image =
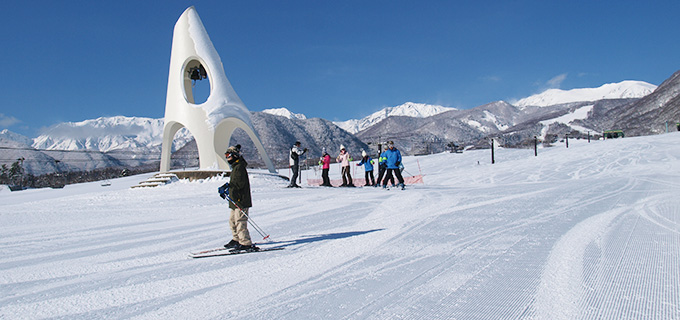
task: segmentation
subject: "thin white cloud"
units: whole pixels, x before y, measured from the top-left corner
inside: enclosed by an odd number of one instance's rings
[[[8,116],[4,114],[0,113],[0,127],[8,127],[17,123],[18,123],[22,122],[18,119],[12,116]]]
[[[546,84],[549,89],[558,88],[560,88],[562,82],[566,79],[567,75],[567,73],[566,73],[553,77],[552,79],[548,80]]]

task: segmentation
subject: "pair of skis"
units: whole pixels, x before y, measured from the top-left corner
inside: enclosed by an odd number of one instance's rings
[[[284,247],[260,248],[259,250],[241,250],[229,249],[222,247],[216,248],[197,252],[193,252],[189,254],[189,257],[194,258],[202,258],[211,257],[232,255],[249,253],[253,253],[271,251],[283,250]]]
[[[192,252],[188,255],[192,258],[201,258],[210,257],[231,255],[249,253],[272,251],[281,250],[285,247],[261,248],[256,249],[258,250],[241,250],[222,247],[218,247],[220,248],[209,249],[197,252]],[[269,234],[266,234],[251,218],[246,211],[242,210],[235,201],[230,198],[227,192],[225,199],[229,201],[248,217],[248,221],[251,225],[263,238],[263,240],[271,241]]]

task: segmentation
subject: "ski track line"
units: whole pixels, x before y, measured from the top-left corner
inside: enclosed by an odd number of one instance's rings
[[[543,222],[542,220],[537,221],[536,216],[532,216],[517,221],[510,225],[506,225],[488,230],[485,231],[485,233],[472,236],[466,239],[462,239],[458,242],[461,250],[471,247],[474,243],[478,243],[487,239],[493,239],[503,234],[514,230],[518,228],[525,228],[533,224]],[[582,203],[573,207],[562,208],[564,210],[556,211],[548,211],[548,214],[538,215],[546,218],[559,216],[567,212],[576,210],[611,197],[617,195],[617,189],[608,194],[602,195],[600,199],[586,203]],[[531,301],[528,297],[525,305],[519,308],[523,311],[519,311],[524,313]],[[440,264],[444,266],[452,264],[447,261],[451,259],[447,259]],[[443,267],[439,273],[440,274],[446,271],[447,267]],[[626,189],[625,185],[622,189]]]
[[[597,231],[603,228],[621,213],[620,208],[614,211],[610,210],[609,216],[604,213],[589,218],[579,223],[561,237],[555,245],[546,263],[541,281],[537,289],[536,298],[534,302],[534,316],[540,319],[574,319],[578,313],[578,296],[572,296],[579,291],[579,285],[571,279],[580,279],[581,270],[580,257],[579,252],[585,251],[586,246],[598,237]],[[616,191],[614,195],[625,190],[633,190],[634,182],[630,178],[627,184]],[[559,305],[558,315],[553,313]]]
[[[667,195],[662,195],[658,196],[652,197],[646,202],[656,203],[658,205],[650,206],[644,203],[636,208],[636,211],[640,213],[641,216],[650,222],[662,228],[674,233],[680,233],[680,223],[677,219],[673,220],[667,217],[660,213],[657,206],[661,203],[662,204],[668,202]],[[672,207],[676,208],[680,207],[680,201],[674,201],[679,203],[677,203]],[[675,214],[673,215],[677,218],[678,214],[678,210],[674,210]]]
[[[456,246],[462,251],[476,243],[498,236],[504,233],[536,223],[536,216],[532,217],[526,218],[512,224],[494,228],[487,230],[482,234],[478,234],[456,241]],[[552,217],[557,216],[569,211],[575,210],[578,208],[595,203],[612,196],[616,196],[619,190],[615,190],[605,195],[603,195],[599,198],[586,204],[582,203],[573,207],[556,212],[554,211],[546,213],[547,217]],[[449,260],[458,255],[454,255],[453,257],[443,260],[438,266],[446,266],[440,268],[440,271],[433,271],[437,266],[425,271],[421,275],[425,274],[428,272],[441,273],[445,272],[449,264]],[[525,194],[532,195],[542,192],[531,192]],[[543,192],[548,192],[552,190],[542,190]],[[621,188],[626,189],[627,185]],[[514,199],[519,197],[510,197]],[[375,299],[376,302],[379,299]],[[367,307],[367,305],[361,308]],[[469,209],[470,207],[465,208]]]
[[[627,252],[635,229],[639,221],[639,217],[637,217],[633,226],[623,242],[622,250],[616,259],[612,267],[613,272],[610,272],[606,269],[610,266],[601,261],[597,265],[597,272],[600,279],[619,272]],[[615,316],[610,314],[611,310],[611,305],[620,303],[622,297],[618,293],[610,297],[597,297],[595,294],[591,299],[596,301],[593,302],[596,306],[595,310],[597,311],[595,318],[608,317]],[[619,285],[610,281],[606,281],[606,277],[604,280],[598,280],[604,283],[606,292],[615,292],[613,288]],[[592,302],[585,298],[586,302]]]
[[[470,246],[462,248],[456,252],[452,252],[452,258],[443,261],[429,268],[424,270],[397,286],[365,304],[351,313],[344,316],[343,319],[351,319],[367,317],[380,319],[387,315],[391,318],[413,318],[416,314],[420,317],[425,318],[432,318],[446,312],[452,306],[440,302],[435,310],[418,310],[415,314],[413,310],[405,309],[398,305],[385,304],[381,301],[388,301],[388,298],[418,289],[429,285],[433,282],[438,281],[439,277],[460,265],[462,263],[469,263],[469,260],[463,262],[462,252],[474,249],[473,244],[483,244],[481,240],[474,243],[470,243]],[[479,256],[479,260],[483,261],[482,266],[478,268],[471,274],[467,274],[466,278],[454,291],[456,291],[466,283],[482,274],[494,265],[498,261],[503,258],[504,254],[525,238],[519,238],[515,243],[499,252],[496,256],[489,259],[482,259],[489,256]],[[403,297],[411,301],[411,306],[417,306],[419,301],[432,298],[428,296],[416,295]],[[377,304],[381,305],[377,308],[373,308],[374,312],[367,314],[362,313],[369,308]],[[452,293],[451,292],[438,299],[442,301],[446,300]],[[396,313],[394,309],[400,309],[401,313]],[[489,317],[494,317],[490,313]]]
[[[603,289],[618,293],[600,304],[604,306],[598,310],[597,316],[624,316],[649,317],[671,319],[680,317],[680,303],[677,299],[677,285],[680,280],[678,261],[678,249],[680,241],[676,224],[675,229],[648,219],[647,211],[653,210],[657,203],[664,203],[656,196],[647,199],[634,208],[635,212],[635,223],[628,233],[628,240],[612,268],[604,265],[600,281],[605,284]],[[677,284],[669,287],[664,284],[669,283]],[[673,250],[662,250],[670,246]],[[656,251],[647,249],[657,247]],[[648,204],[655,204],[649,209]],[[639,275],[631,278],[631,274]],[[671,201],[677,203],[674,197]],[[606,273],[608,267],[611,271]],[[641,265],[640,261],[646,262]]]
[[[600,230],[604,229],[610,222],[624,211],[620,208],[593,216],[579,223],[559,239],[549,257],[538,288],[535,303],[535,312],[537,319],[577,319],[579,314],[578,305],[581,289],[581,282],[573,279],[581,279],[582,267],[580,262],[583,258],[583,252],[588,244],[596,239],[599,235]]]
[[[536,216],[521,219],[511,224],[486,230],[485,232],[464,238],[456,242],[457,253],[445,259],[440,263],[422,272],[407,282],[408,283],[412,282],[419,277],[427,275],[434,275],[436,276],[445,272],[456,264],[449,261],[458,258],[460,252],[466,250],[475,244],[490,239],[497,237],[505,233],[529,226],[529,225],[544,221],[548,218],[562,215],[567,212],[576,210],[601,201],[608,198],[617,196],[620,190],[614,190],[592,201],[575,205],[556,212],[554,210],[540,216],[544,219],[537,222]],[[346,317],[350,317],[357,314],[377,301],[382,300],[383,295],[366,304]],[[532,301],[527,300],[527,305],[520,308],[523,312],[528,308],[528,304]],[[631,185],[630,183],[620,188],[626,190]],[[387,295],[395,292],[400,288],[396,288]]]
[[[549,217],[553,217],[561,215],[569,211],[578,210],[576,209],[582,208],[587,205],[590,205],[608,198],[617,195],[617,191],[614,191],[609,194],[604,195],[596,201],[592,201],[587,204],[583,204],[570,208],[566,208],[563,210],[556,212],[551,213],[553,214],[548,214]],[[515,227],[519,227],[518,228],[527,226],[533,223],[537,223],[535,215],[533,218],[528,218],[527,224],[519,224]],[[522,308],[522,312],[526,313],[529,306],[530,300],[528,300],[526,305]],[[497,234],[489,234],[490,237],[499,235],[502,231]],[[626,189],[625,185],[622,189]],[[510,230],[511,228],[506,229]],[[541,215],[544,216],[546,215]]]
[[[650,261],[659,259],[648,255],[661,251],[647,250],[656,243],[647,240],[648,245],[638,244],[657,233],[651,230],[640,232],[640,219],[649,217],[646,208],[647,204],[657,202],[653,197],[649,197],[649,188],[647,188],[646,195],[636,201],[638,204],[629,209],[622,208],[614,209],[582,221],[559,240],[548,261],[539,288],[535,305],[537,318],[566,319],[613,318],[632,317],[655,317],[659,315],[648,314],[648,310],[659,310],[659,307],[649,306],[659,299],[654,298],[661,290],[650,283],[663,283],[661,279],[653,280],[660,274],[630,276],[644,270],[633,269],[638,261],[645,261],[647,267]],[[603,238],[621,251],[612,266],[599,258],[595,269],[586,265],[586,248]],[[629,219],[632,214],[636,218],[623,242],[608,238],[611,233],[623,231],[618,225]],[[601,291],[614,294],[611,296],[601,296],[598,289],[588,285],[583,281],[591,277],[596,285],[605,284]],[[673,247],[677,247],[678,233],[676,224],[675,229],[666,230],[672,233],[675,239]],[[675,313],[669,318],[676,318],[680,315],[677,300],[674,305]],[[602,252],[603,257],[607,257],[614,251],[605,247]],[[668,226],[650,221],[659,227],[668,229]],[[677,263],[673,272],[677,279]],[[634,296],[648,298],[641,301]],[[558,314],[554,313],[555,307],[559,307]],[[677,249],[673,260],[677,260]],[[600,275],[590,275],[590,271]],[[632,247],[633,239],[637,245]],[[678,297],[672,294],[668,297]],[[667,310],[667,314],[673,313]]]
[[[535,217],[527,218],[518,223],[514,223],[513,225],[500,227],[489,230],[483,234],[479,234],[456,242],[459,253],[467,249],[476,243],[480,243],[488,239],[496,237],[504,233],[520,228],[526,227],[527,225],[535,223]],[[436,276],[445,272],[452,267],[449,260],[457,258],[459,254],[454,254],[440,263],[421,272],[400,286],[393,289],[386,294],[389,295],[411,283],[421,277],[428,275],[432,275]],[[358,313],[372,304],[382,299],[387,295],[382,295],[345,317],[349,317]],[[584,203],[573,208],[568,208],[562,211],[549,213],[551,217],[563,214],[565,212],[575,210],[584,206]],[[595,201],[592,201],[586,205],[598,202],[611,196],[617,196],[617,191],[615,190]],[[530,192],[531,196],[537,192]],[[407,235],[401,235],[399,238],[405,237]],[[542,190],[546,192],[550,190]],[[624,185],[623,189],[627,188]],[[417,231],[412,231],[412,233]]]

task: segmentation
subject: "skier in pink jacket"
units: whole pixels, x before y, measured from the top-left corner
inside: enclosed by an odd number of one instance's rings
[[[351,157],[349,153],[348,153],[343,145],[341,145],[340,155],[336,159],[337,162],[341,163],[343,185],[342,183],[341,187],[354,187],[352,179],[350,172],[350,165]]]
[[[332,187],[332,183],[331,185],[328,173],[329,175],[330,164],[331,158],[329,154],[327,153],[325,148],[324,147],[322,151],[323,155],[320,159],[320,163],[322,166],[322,177],[323,181],[321,185],[322,186]]]

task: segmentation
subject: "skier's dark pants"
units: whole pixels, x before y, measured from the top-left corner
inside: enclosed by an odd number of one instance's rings
[[[383,179],[383,186],[387,186],[390,181],[392,185],[395,185],[394,181],[394,177],[392,175],[392,169],[386,169],[386,173],[384,178]]]
[[[366,171],[365,174],[365,185],[367,186],[376,184],[375,183],[375,181],[372,169],[371,171]],[[370,177],[371,182],[369,185],[369,175]]]
[[[297,165],[292,165],[291,168],[292,172],[292,176],[290,182],[290,186],[293,186],[297,185],[298,174],[299,170],[299,164]]]
[[[322,186],[331,186],[331,185],[329,177],[329,170],[327,167],[326,169],[322,169],[322,177],[323,181]]]
[[[348,166],[344,166],[346,167],[342,167],[342,174],[343,186],[353,186],[353,181],[350,172],[350,167]]]
[[[376,182],[376,184],[380,185],[383,177],[385,173],[386,169],[386,166],[381,165],[380,167],[379,165],[379,173],[378,178]]]
[[[393,172],[400,184],[404,184],[404,180],[399,169],[387,169],[387,173],[385,178],[383,182],[383,185],[386,186],[389,179],[390,181],[391,179],[393,186],[394,184],[394,179],[392,174]]]

